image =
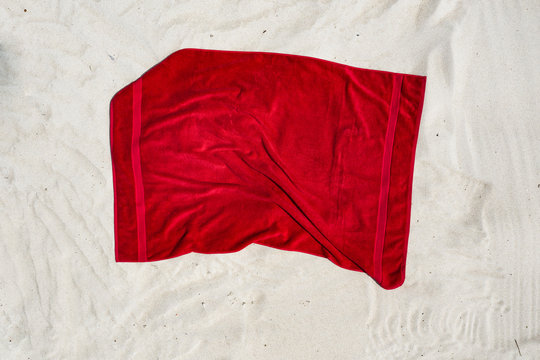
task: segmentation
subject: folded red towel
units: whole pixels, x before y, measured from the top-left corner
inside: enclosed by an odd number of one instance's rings
[[[365,272],[385,289],[398,288],[404,281],[410,218],[411,197],[415,150],[422,108],[426,77],[364,69],[308,57],[264,52],[183,49],[172,54],[115,95],[110,104],[110,135],[115,197],[115,247],[117,262],[140,262],[166,259],[189,253],[224,253],[237,251],[252,243],[325,257],[343,268]]]

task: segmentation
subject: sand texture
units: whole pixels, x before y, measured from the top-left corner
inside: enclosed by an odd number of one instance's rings
[[[399,0],[244,1],[170,0],[138,1],[0,1],[0,359],[514,359],[540,359],[540,2],[536,0],[425,1]],[[364,274],[341,269],[325,259],[253,245],[237,253],[222,255],[193,254],[152,264],[115,263],[113,236],[113,190],[109,140],[109,101],[115,93],[172,52],[185,48],[267,51],[307,55],[364,68],[427,75],[427,89],[416,155],[406,283],[396,290],[386,291]]]

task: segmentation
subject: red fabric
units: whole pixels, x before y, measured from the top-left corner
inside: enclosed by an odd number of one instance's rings
[[[252,243],[325,257],[342,268],[365,272],[385,289],[399,287],[404,281],[410,214],[415,149],[422,108],[426,77],[363,69],[303,56],[261,52],[184,49],[172,54],[115,95],[110,103],[111,139],[115,201],[115,249],[117,262],[138,262],[162,260],[190,253],[225,253],[237,251]]]

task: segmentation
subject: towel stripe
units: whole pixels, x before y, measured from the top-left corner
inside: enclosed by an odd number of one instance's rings
[[[390,187],[390,174],[393,146],[397,121],[399,110],[400,95],[402,86],[403,75],[399,74],[394,74],[393,81],[393,89],[387,130],[385,140],[381,177],[381,182],[379,198],[377,223],[375,243],[374,254],[374,278],[380,285],[382,281],[382,259],[386,227],[388,203],[388,198]]]
[[[135,185],[135,195],[137,227],[138,247],[138,261],[141,262],[147,261],[146,246],[145,206],[143,181],[142,177],[140,153],[141,118],[142,94],[142,79],[140,78],[133,83],[133,107],[132,138],[131,151],[132,163]]]

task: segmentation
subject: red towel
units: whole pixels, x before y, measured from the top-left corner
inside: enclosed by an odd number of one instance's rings
[[[422,108],[426,78],[421,76],[363,69],[309,57],[274,53],[191,49],[183,49],[172,54],[114,95],[110,105],[110,134],[115,202],[115,246],[117,262],[142,262],[166,259],[189,253],[227,253],[237,251],[252,243],[324,257],[341,267],[366,273],[385,289],[397,288],[404,282],[415,150]]]

